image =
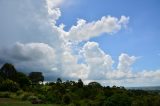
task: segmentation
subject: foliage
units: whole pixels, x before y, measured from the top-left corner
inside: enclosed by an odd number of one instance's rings
[[[110,106],[131,106],[131,100],[129,96],[122,94],[115,94],[113,95],[107,99],[107,100],[105,104],[105,105]]]
[[[43,77],[42,72],[31,72],[29,75],[29,77],[32,82],[32,84],[37,84],[41,81],[42,83],[44,80],[44,75]]]
[[[0,84],[0,89],[5,91],[5,90],[7,91],[8,89],[12,89],[12,91],[15,90],[15,92],[18,88],[18,86],[21,88],[25,88],[25,86],[29,86],[31,82],[30,81],[28,77],[23,73],[22,72],[18,72],[12,64],[7,63],[5,64],[4,64],[0,70],[0,81],[2,81],[1,86]],[[10,86],[8,84],[12,85],[11,87],[7,88],[7,86]]]
[[[2,81],[0,85],[0,90],[2,91],[6,91],[17,92],[15,91],[19,90],[19,85],[15,82],[11,80],[7,79],[7,80]]]
[[[10,93],[8,92],[0,92],[0,98],[9,98],[10,97]]]
[[[91,82],[87,85],[94,88],[101,88],[102,87],[100,83],[96,82]]]
[[[0,70],[0,76],[5,79],[9,79],[15,81],[16,79],[16,72],[17,72],[15,68],[12,64],[11,64],[8,63],[4,64]]]
[[[26,101],[22,101],[14,99],[6,98],[0,98],[0,106],[58,106],[60,105],[46,104],[31,104],[30,102]]]
[[[17,75],[16,81],[20,86],[21,88],[25,88],[25,87],[30,85],[31,83],[31,82],[27,76],[23,73],[21,72],[17,72],[17,73],[16,77]]]
[[[79,88],[82,87],[83,87],[83,81],[80,79],[78,79],[78,83],[77,83]]]
[[[71,97],[67,94],[63,95],[63,96],[62,100],[64,104],[70,104],[71,102]]]
[[[25,92],[27,93],[23,93],[23,96],[22,94],[21,100],[26,101],[24,100],[29,100],[29,99],[32,95],[33,94],[29,93]]]
[[[61,78],[57,78],[57,82],[55,83],[60,84],[62,83],[62,79]]]
[[[21,100],[22,102],[26,101],[30,101],[29,105],[33,105],[30,103],[39,103],[56,104],[60,106],[66,105],[69,106],[160,106],[160,91],[154,91],[132,90],[127,90],[123,87],[119,87],[115,86],[111,87],[108,86],[104,87],[99,83],[97,82],[91,82],[87,85],[84,85],[83,81],[79,78],[77,82],[75,81],[62,81],[62,79],[57,77],[57,81],[53,82],[49,82],[45,84],[41,84],[38,82],[42,81],[43,83],[44,78],[41,72],[31,72],[27,77],[24,73],[16,71],[16,70],[13,65],[9,64],[5,64],[2,69],[1,67],[0,76],[0,81],[1,79],[0,88],[0,98],[9,98]],[[1,103],[0,104],[0,106],[4,106]],[[36,104],[35,104],[35,106],[40,106]],[[16,79],[13,77],[16,76]],[[32,80],[32,85],[31,83]],[[34,102],[32,101],[35,100]]]

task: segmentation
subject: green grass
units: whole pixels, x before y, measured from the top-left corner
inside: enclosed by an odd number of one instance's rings
[[[0,106],[57,106],[59,105],[49,104],[31,104],[30,102],[24,101],[19,101],[14,99],[6,98],[0,98]]]

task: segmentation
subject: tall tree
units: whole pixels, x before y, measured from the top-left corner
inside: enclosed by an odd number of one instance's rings
[[[83,81],[80,79],[78,79],[78,87],[83,87]]]
[[[29,77],[32,82],[32,84],[39,84],[39,82],[42,82],[43,84],[44,78],[44,77],[42,73],[43,72],[31,72],[29,75]]]
[[[55,83],[60,84],[62,83],[62,79],[61,78],[57,78],[57,82]]]
[[[96,82],[90,82],[88,85],[88,86],[96,88],[101,88],[102,87],[100,83]]]
[[[0,70],[1,72],[1,76],[6,79],[10,79],[14,81],[16,80],[16,76],[17,72],[15,68],[12,64],[8,63],[5,63]]]
[[[17,77],[16,82],[19,83],[20,87],[23,88],[31,84],[31,82],[27,76],[23,73],[21,72],[17,72],[17,76],[16,74]]]

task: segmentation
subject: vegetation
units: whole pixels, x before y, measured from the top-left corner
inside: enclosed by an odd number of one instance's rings
[[[28,77],[29,77],[33,85],[34,84],[38,84],[41,80],[42,84],[44,80],[44,75],[43,77],[42,72],[31,72]]]
[[[60,105],[79,106],[160,106],[160,91],[154,91],[132,90],[128,90],[123,87],[118,87],[114,86],[112,87],[106,86],[106,87],[97,82],[91,82],[87,85],[84,85],[82,79],[78,79],[77,83],[76,81],[62,81],[62,79],[58,77],[56,82],[41,83],[39,83],[44,81],[44,77],[42,73],[40,72],[31,72],[28,76],[23,73],[17,71],[12,64],[5,63],[0,70],[0,106],[32,106],[33,104],[37,104],[33,106],[50,106],[50,104],[54,104],[56,106]],[[3,102],[7,99],[8,104],[7,105]],[[10,100],[14,100],[17,102],[9,102],[9,98]]]

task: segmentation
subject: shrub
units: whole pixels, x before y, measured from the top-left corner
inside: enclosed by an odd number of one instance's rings
[[[15,92],[19,90],[19,85],[15,82],[11,80],[8,79],[3,81],[2,82],[0,86],[0,90],[3,91],[8,91]]]
[[[10,93],[8,92],[0,92],[0,98],[9,98],[10,97]]]
[[[32,96],[30,93],[25,93],[21,96],[23,97],[21,98],[23,101],[28,100],[29,97]]]
[[[69,95],[67,95],[67,94],[63,96],[62,100],[64,104],[70,104],[71,103],[71,99]]]
[[[37,99],[45,100],[46,98],[44,95],[40,94],[39,93],[37,97],[39,98]]]
[[[45,102],[43,100],[37,99],[33,99],[32,102],[32,104],[44,104]]]
[[[131,106],[131,100],[127,95],[121,94],[115,94],[113,95],[107,99],[107,102],[106,100],[105,105],[110,106]]]
[[[81,106],[81,103],[78,101],[73,101],[74,105],[77,106]]]
[[[21,95],[22,93],[23,95],[23,90],[18,90],[16,93],[17,96]]]
[[[27,100],[31,101],[37,99],[38,99],[38,97],[31,95],[32,96],[28,96]]]

